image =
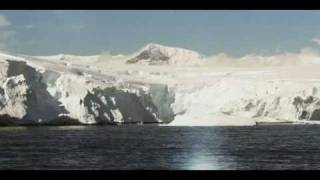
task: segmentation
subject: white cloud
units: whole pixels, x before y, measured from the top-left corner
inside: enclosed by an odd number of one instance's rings
[[[34,26],[30,24],[28,25],[26,25],[25,28],[28,29],[32,29]]]
[[[0,27],[5,27],[10,25],[11,23],[5,16],[1,15],[0,16]]]
[[[318,45],[320,45],[320,38],[312,38],[314,39],[310,40]]]

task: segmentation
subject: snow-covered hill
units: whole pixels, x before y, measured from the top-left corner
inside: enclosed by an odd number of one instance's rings
[[[159,65],[163,65],[167,64],[174,65],[195,65],[203,63],[203,58],[199,53],[189,50],[181,48],[169,47],[156,44],[152,43],[150,43],[140,50],[136,56],[128,60],[127,63],[132,64],[140,64]]]
[[[167,125],[253,125],[258,121],[277,122],[289,121],[296,123],[319,123],[320,117],[320,73],[319,56],[315,53],[306,52],[277,55],[268,57],[256,56],[248,56],[236,59],[225,56],[206,57],[190,50],[169,47],[153,44],[149,44],[138,52],[131,55],[119,55],[113,56],[106,54],[87,56],[66,55],[44,56],[35,56],[0,54],[0,124],[90,124],[145,123],[161,123]]]

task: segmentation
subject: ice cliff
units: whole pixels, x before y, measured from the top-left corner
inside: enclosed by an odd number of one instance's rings
[[[78,73],[74,69],[68,72],[62,72],[49,70],[43,67],[35,67],[27,61],[19,61],[11,59],[6,59],[2,64],[3,73],[0,91],[0,123],[4,125],[8,124],[103,124],[126,123],[135,123],[139,122],[148,123],[161,123],[170,122],[174,116],[169,104],[175,100],[167,85],[157,84],[141,84],[133,82],[118,82],[112,78],[100,80],[96,79]]]
[[[203,56],[196,52],[189,50],[164,46],[155,44],[149,44],[133,55],[121,55],[113,56],[109,55],[77,56],[73,55],[33,56],[0,54],[0,125],[57,124],[99,124],[156,123],[171,125],[253,125],[258,121],[277,122],[288,121],[298,123],[318,123],[320,119],[320,75],[317,55],[291,54],[264,58],[255,56],[242,58],[232,61],[226,60],[228,67],[223,64],[221,55],[218,59]],[[281,59],[294,59],[295,63],[280,65]],[[240,66],[231,66],[235,62]],[[271,66],[263,66],[269,63]]]

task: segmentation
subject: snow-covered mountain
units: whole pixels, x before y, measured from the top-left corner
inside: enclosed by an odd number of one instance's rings
[[[90,124],[145,123],[160,123],[170,125],[252,125],[259,121],[276,122],[288,121],[296,123],[310,123],[315,124],[320,122],[320,66],[317,62],[318,58],[316,54],[298,54],[282,55],[265,58],[273,66],[249,66],[247,62],[254,62],[254,56],[242,58],[234,62],[241,62],[242,66],[226,66],[221,63],[208,62],[223,59],[211,59],[189,50],[174,48],[153,44],[149,44],[133,55],[119,55],[115,56],[107,55],[79,56],[73,55],[35,56],[0,54],[0,124]],[[280,62],[285,56],[288,63],[292,58],[296,62],[289,66],[276,65],[272,62]],[[263,61],[264,58],[259,58],[259,63]]]
[[[139,64],[160,65],[168,64],[173,65],[194,65],[199,64],[203,62],[203,56],[196,52],[189,50],[181,48],[170,47],[164,46],[158,44],[150,43],[140,50],[136,56],[128,60],[127,63],[132,64]]]

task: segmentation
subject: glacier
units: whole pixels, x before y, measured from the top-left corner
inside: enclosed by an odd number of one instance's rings
[[[319,124],[320,120],[320,57],[317,51],[305,49],[298,53],[285,53],[268,56],[249,55],[244,57],[237,58],[224,54],[220,54],[213,56],[205,56],[194,51],[186,49],[166,46],[150,43],[135,53],[127,55],[118,55],[104,54],[85,56],[61,54],[50,56],[40,56],[0,54],[0,125],[38,125],[122,124],[135,123],[142,124],[153,123],[168,126],[248,126],[255,125],[259,122],[290,122],[296,124]]]

